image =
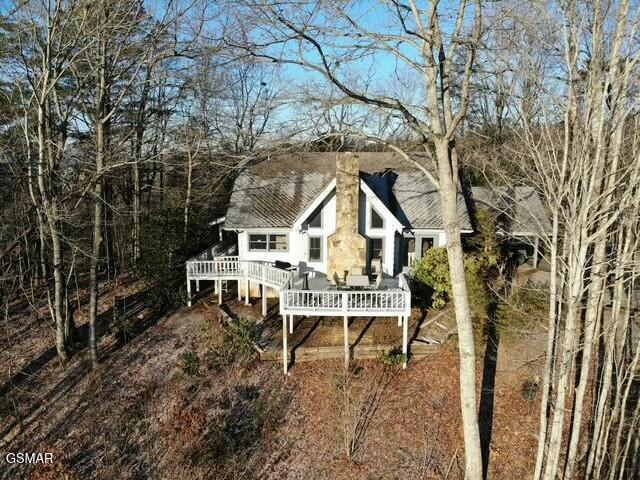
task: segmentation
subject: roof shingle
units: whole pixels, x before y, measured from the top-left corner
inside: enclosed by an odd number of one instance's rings
[[[305,153],[278,156],[247,167],[238,175],[232,193],[226,217],[225,228],[234,229],[276,227],[291,227],[308,206],[316,199],[335,177],[336,153]],[[393,152],[359,152],[361,176],[364,180],[397,217],[407,229],[443,229],[439,194],[433,184],[417,169]],[[460,194],[458,203],[462,230],[471,230],[471,224],[464,199]]]

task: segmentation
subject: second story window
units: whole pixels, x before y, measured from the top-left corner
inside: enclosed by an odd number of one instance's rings
[[[384,228],[384,220],[380,214],[373,208],[370,209],[371,214],[370,223],[370,228],[375,229],[379,229]]]
[[[322,210],[320,209],[314,212],[309,220],[308,227],[311,228],[321,228],[322,226]]]

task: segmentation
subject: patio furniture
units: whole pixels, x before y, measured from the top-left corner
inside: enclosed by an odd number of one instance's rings
[[[333,282],[335,286],[339,286],[343,284],[337,272],[334,272],[333,277]]]
[[[379,258],[375,258],[371,260],[371,267],[372,273],[377,273],[382,272],[382,260]]]
[[[380,290],[382,285],[383,277],[382,272],[379,272],[376,278],[375,284],[375,288],[376,290]]]
[[[303,275],[302,290],[309,290],[309,282],[308,278],[309,276],[309,272],[305,272]]]
[[[369,287],[369,277],[366,275],[349,275],[346,282],[347,286],[352,287]]]
[[[362,267],[351,267],[349,274],[350,275],[364,275],[365,273],[364,268]]]
[[[294,271],[297,270],[297,267],[288,262],[280,261],[281,260],[277,260],[274,262],[274,266],[279,269],[290,271]]]

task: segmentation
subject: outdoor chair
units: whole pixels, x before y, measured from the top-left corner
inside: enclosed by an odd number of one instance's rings
[[[370,273],[377,273],[375,274],[382,272],[382,260],[379,258],[375,258],[371,260],[371,268],[372,272]]]
[[[381,290],[382,288],[383,275],[381,271],[380,271],[377,276],[376,278],[375,285],[375,290]]]

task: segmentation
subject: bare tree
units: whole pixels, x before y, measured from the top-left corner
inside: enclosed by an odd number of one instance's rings
[[[543,192],[552,220],[552,233],[548,239],[550,270],[549,328],[542,391],[539,443],[534,478],[602,478],[601,468],[606,465],[609,478],[623,477],[629,465],[618,458],[607,458],[601,452],[612,447],[605,435],[614,422],[623,421],[619,411],[622,395],[636,367],[625,326],[629,323],[629,305],[625,309],[622,298],[630,298],[629,285],[633,283],[632,252],[637,250],[634,230],[638,226],[628,218],[637,218],[638,161],[635,128],[638,103],[633,93],[637,88],[639,52],[633,39],[637,39],[638,15],[630,15],[630,2],[592,2],[573,1],[562,3],[549,10],[547,3],[529,2],[527,14],[514,16],[527,34],[521,36],[510,47],[514,85],[520,85],[510,101],[515,108],[517,124],[511,129],[516,145],[510,147],[521,180],[532,182]],[[543,35],[529,33],[539,19],[555,28]],[[516,98],[533,85],[539,85],[535,99]],[[555,34],[561,47],[556,55],[548,47]],[[589,391],[595,380],[596,403],[589,406]],[[584,425],[589,425],[591,442],[583,442]],[[613,364],[626,373],[615,379]],[[618,433],[632,436],[626,425]],[[581,471],[580,458],[588,459],[586,467]],[[597,356],[598,343],[606,346]],[[613,381],[619,390],[612,396]],[[541,61],[543,51],[549,57]],[[612,297],[612,308],[606,306]]]
[[[458,209],[458,171],[461,160],[456,143],[456,134],[467,113],[471,80],[476,52],[481,36],[481,2],[460,1],[454,16],[449,17],[445,8],[436,1],[410,2],[377,2],[362,10],[352,9],[340,2],[296,2],[283,5],[248,2],[260,25],[268,25],[257,32],[250,44],[237,42],[236,46],[258,59],[301,67],[333,84],[348,101],[391,112],[411,129],[423,151],[431,160],[435,176],[422,164],[421,169],[440,192],[459,339],[461,403],[465,442],[466,476],[470,479],[482,478],[482,470],[476,396],[475,351],[460,237],[460,219]],[[422,81],[419,97],[408,100],[399,93],[402,83],[400,74],[391,75],[399,88],[379,90],[356,75],[350,67],[367,65],[366,59],[371,57],[395,63],[397,71],[403,68],[419,77]],[[384,27],[375,28],[363,19],[367,16],[382,16]]]

